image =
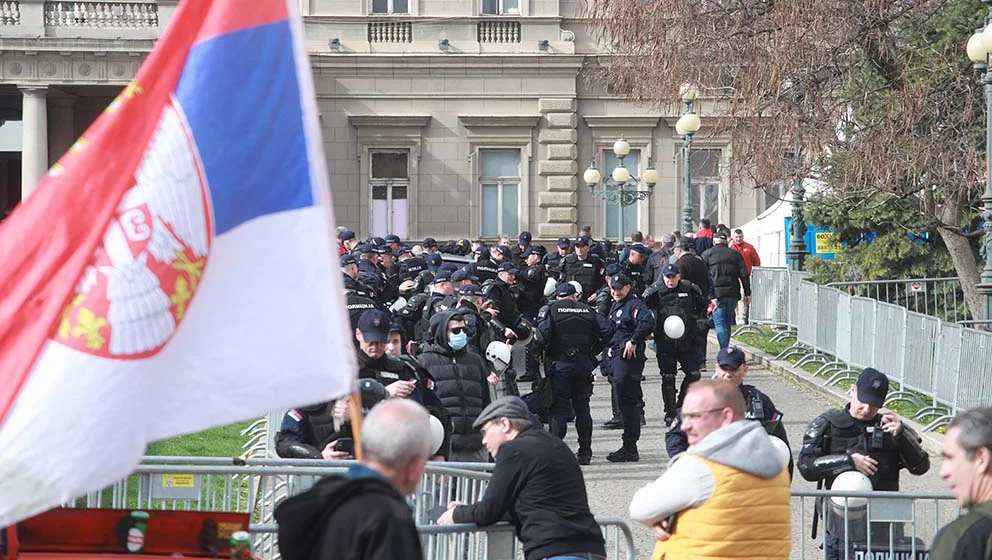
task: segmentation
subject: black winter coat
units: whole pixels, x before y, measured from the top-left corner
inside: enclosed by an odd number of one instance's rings
[[[750,282],[745,263],[740,253],[732,249],[727,244],[716,244],[711,248],[702,254],[701,259],[708,269],[712,285],[710,297],[717,298],[732,297],[740,300],[742,286],[745,297],[751,295]]]
[[[483,358],[467,347],[457,351],[451,350],[448,344],[447,326],[449,321],[457,313],[452,311],[443,311],[432,317],[430,327],[435,343],[428,346],[424,353],[418,358],[420,363],[431,375],[435,382],[435,391],[451,419],[453,431],[451,439],[451,450],[456,452],[482,450],[482,434],[472,427],[473,422],[490,402],[490,395],[487,379],[489,369]]]

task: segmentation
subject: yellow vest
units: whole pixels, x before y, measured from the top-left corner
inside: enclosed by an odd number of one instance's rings
[[[787,469],[772,479],[765,479],[712,461],[694,454],[689,454],[707,465],[712,472],[714,480],[714,494],[699,507],[684,510],[678,514],[674,534],[668,539],[657,543],[651,560],[733,559],[746,558],[750,560],[769,559],[789,560],[791,546],[790,481]]]

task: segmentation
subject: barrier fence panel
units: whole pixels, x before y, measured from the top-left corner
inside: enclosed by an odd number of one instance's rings
[[[841,292],[837,292],[837,319],[835,331],[836,333],[836,358],[848,364],[852,361],[853,326],[852,319],[852,298],[848,294]],[[824,325],[824,328],[829,328],[829,325]]]
[[[752,284],[752,299],[749,312],[749,323],[762,324],[783,325],[787,324],[788,297],[787,293],[789,279],[788,270],[784,268],[767,268],[757,267],[752,270],[751,278]]]
[[[912,312],[908,312],[906,316],[906,332],[903,361],[905,386],[909,389],[928,396],[932,403],[936,398],[935,377],[937,348],[941,323],[939,319]]]
[[[927,278],[842,282],[829,283],[826,285],[848,291],[852,295],[862,296],[903,307],[913,312],[937,317],[945,321],[954,322],[971,318],[964,299],[959,279],[954,276],[944,278]]]
[[[808,273],[789,271],[789,301],[788,326],[794,329],[798,329],[800,318],[803,314],[811,312],[809,308],[804,311],[801,304],[800,296],[800,292],[802,281],[809,277]]]
[[[837,355],[837,329],[832,327],[838,323],[838,296],[840,292],[834,289],[817,286],[817,303],[815,319],[818,325],[816,332],[816,342],[815,347],[820,351],[835,356]]]
[[[936,361],[934,391],[934,403],[926,412],[934,417],[927,426],[928,429],[933,429],[947,422],[953,413],[957,388],[957,381],[961,371],[962,339],[963,327],[944,322],[940,329],[938,347],[938,357]]]
[[[906,309],[895,305],[879,302],[875,306],[875,322],[873,335],[874,349],[874,358],[872,366],[886,374],[891,380],[903,385],[904,381],[902,358],[903,360],[905,340],[904,336],[906,320]]]
[[[816,346],[817,326],[817,285],[808,281],[801,281],[798,296],[799,308],[805,310],[799,314],[797,329],[797,341],[802,344],[812,347]]]
[[[992,333],[984,332],[968,328],[962,330],[961,366],[958,381],[956,404],[957,410],[965,410],[979,406],[988,406],[992,399]]]
[[[875,309],[876,301],[867,298],[851,297],[852,336],[851,355],[851,365],[860,368],[872,365],[875,359],[873,339],[876,323]]]

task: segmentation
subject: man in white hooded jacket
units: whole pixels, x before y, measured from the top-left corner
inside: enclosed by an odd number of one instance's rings
[[[740,391],[732,382],[707,380],[697,382],[690,387],[682,407],[683,428],[688,438],[689,448],[670,462],[667,471],[659,478],[636,492],[629,507],[631,518],[653,528],[658,539],[652,558],[656,560],[739,556],[744,550],[749,558],[788,559],[791,550],[789,474],[786,468],[789,458],[788,447],[774,443],[776,438],[769,436],[758,422],[745,421],[745,404]]]

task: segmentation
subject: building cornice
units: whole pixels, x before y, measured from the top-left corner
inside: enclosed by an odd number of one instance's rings
[[[588,127],[593,129],[600,128],[621,128],[625,129],[640,128],[647,128],[651,129],[656,128],[662,118],[660,115],[620,115],[616,116],[585,116],[583,117]]]
[[[477,128],[481,127],[490,128],[533,128],[537,126],[541,118],[541,115],[458,115],[459,121],[467,128]]]
[[[424,128],[431,119],[431,115],[349,115],[348,120],[350,125],[361,128],[370,128],[374,127],[379,128],[389,127],[396,128]]]
[[[507,55],[503,54],[463,55],[459,54],[435,55],[392,53],[360,54],[343,54],[311,53],[310,60],[315,75],[339,75],[343,74],[372,76],[385,74],[422,76],[453,75],[479,75],[492,76],[494,72],[515,73],[528,72],[539,75],[554,76],[576,75],[583,66],[585,55]]]

